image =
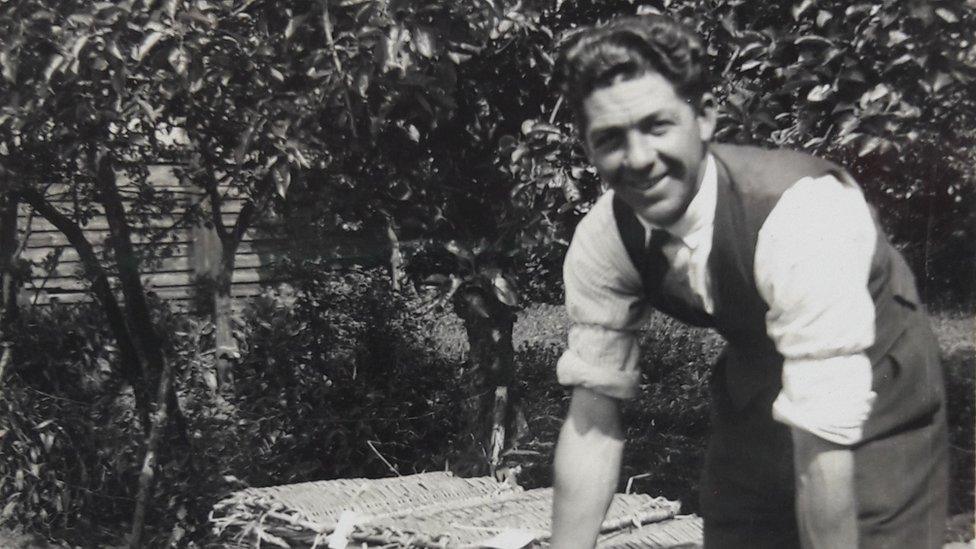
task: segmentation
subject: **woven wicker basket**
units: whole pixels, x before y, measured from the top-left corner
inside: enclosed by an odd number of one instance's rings
[[[459,478],[446,473],[425,473],[416,475],[383,479],[346,479],[242,490],[217,503],[210,516],[214,531],[221,547],[327,547],[326,536],[338,528],[347,530],[345,537],[351,547],[478,547],[499,534],[514,533],[533,540],[534,546],[544,546],[548,537],[552,499],[552,489],[525,490],[490,478]],[[637,494],[616,494],[601,529],[600,547],[630,548],[699,547],[701,539],[701,522],[695,517],[675,517],[679,503]]]

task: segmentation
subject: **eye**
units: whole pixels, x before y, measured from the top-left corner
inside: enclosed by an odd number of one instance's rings
[[[600,131],[591,136],[591,143],[594,148],[601,151],[610,151],[621,147],[624,140],[624,136],[623,132],[617,131]]]
[[[673,121],[666,118],[646,118],[640,122],[639,127],[640,131],[646,134],[658,136],[662,135],[667,132],[669,128],[673,125]]]

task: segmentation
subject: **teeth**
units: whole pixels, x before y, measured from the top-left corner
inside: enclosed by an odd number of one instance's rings
[[[643,190],[647,190],[652,188],[658,184],[663,178],[663,177],[653,179],[645,180],[640,180],[633,182],[630,186],[636,189]]]

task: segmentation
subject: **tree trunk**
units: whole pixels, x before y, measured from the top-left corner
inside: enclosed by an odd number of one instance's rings
[[[124,309],[127,321],[144,364],[150,367],[149,376],[150,386],[155,386],[153,382],[162,373],[162,360],[161,345],[155,332],[143,285],[140,276],[140,260],[132,244],[131,230],[126,217],[124,205],[118,188],[111,154],[106,153],[95,161],[97,183],[100,202],[104,209],[110,233],[109,242],[114,252],[123,297]]]
[[[146,446],[142,469],[139,476],[136,503],[133,514],[132,527],[129,542],[129,547],[135,549],[142,547],[142,538],[145,522],[146,512],[152,491],[159,444],[163,433],[168,423],[168,413],[171,401],[167,396],[173,392],[173,363],[164,359],[156,399],[155,410],[152,416],[152,424]]]
[[[13,192],[7,192],[2,195],[0,206],[0,291],[2,295],[0,299],[0,348],[2,352],[0,356],[0,399],[2,399],[3,383],[6,369],[11,360],[12,354],[12,346],[8,340],[10,323],[17,317],[17,305],[16,298],[18,287],[15,277],[14,268],[18,253],[18,209],[19,199]]]
[[[151,399],[146,381],[145,365],[134,341],[127,321],[92,245],[87,239],[81,227],[50,204],[40,194],[30,190],[21,190],[21,196],[38,213],[58,229],[65,237],[78,254],[85,270],[85,275],[92,286],[92,290],[101,305],[111,330],[119,347],[121,374],[122,378],[133,387],[136,407],[147,437],[150,430],[150,407]]]
[[[506,445],[506,436],[508,432],[506,428],[507,418],[509,414],[508,403],[508,386],[496,386],[494,394],[493,409],[493,419],[491,427],[489,447],[489,474],[494,475],[501,462],[501,453]]]
[[[93,148],[90,158],[94,161],[99,199],[104,209],[110,232],[109,242],[113,249],[125,306],[126,320],[143,363],[148,366],[146,381],[156,387],[155,409],[146,443],[146,453],[139,479],[138,494],[133,519],[133,528],[129,547],[140,547],[146,509],[151,491],[159,442],[163,432],[169,425],[168,420],[171,414],[176,433],[185,448],[191,450],[187,422],[180,409],[172,378],[173,362],[166,359],[161,341],[156,331],[141,279],[140,260],[132,244],[132,235],[118,187],[111,153],[103,151],[100,156]],[[192,474],[193,467],[192,460],[187,464]]]
[[[14,267],[17,260],[18,244],[18,212],[19,198],[15,193],[7,192],[2,195],[0,206],[0,285],[2,308],[0,315],[0,329],[5,335],[8,324],[17,316],[17,299],[18,285],[15,279]]]
[[[248,229],[259,213],[266,207],[275,186],[269,174],[256,202],[249,200],[245,201],[232,227],[228,229],[224,224],[222,212],[222,198],[219,192],[219,184],[212,173],[207,173],[201,187],[209,195],[212,230],[202,234],[207,243],[202,250],[208,254],[204,262],[216,268],[207,274],[212,277],[212,310],[215,333],[216,368],[220,393],[232,389],[233,373],[233,364],[237,360],[239,351],[233,335],[232,316],[232,282],[238,247]],[[214,233],[221,246],[212,246]],[[209,250],[216,250],[217,258],[209,257]]]
[[[233,378],[233,365],[239,357],[239,353],[236,341],[233,334],[232,315],[232,282],[236,259],[236,253],[239,241],[232,238],[224,242],[221,248],[221,255],[218,272],[216,274],[213,295],[213,315],[215,330],[216,364],[219,383],[222,391],[226,391],[232,388]]]
[[[390,257],[389,261],[390,265],[391,285],[393,292],[399,292],[406,277],[404,270],[404,261],[400,243],[391,221],[387,223],[387,236],[390,246]]]
[[[142,363],[148,366],[146,378],[149,387],[157,387],[166,361],[161,342],[155,329],[141,277],[139,256],[133,247],[131,229],[126,217],[124,204],[117,185],[116,175],[111,154],[107,152],[99,157],[93,149],[91,153],[96,169],[96,180],[100,202],[104,208],[110,232],[109,241],[113,249],[123,296],[127,323],[132,334]],[[171,384],[165,397],[169,403],[179,439],[189,448],[189,439],[187,422],[179,407],[175,390]]]
[[[455,311],[463,320],[469,343],[469,356],[462,377],[465,400],[462,412],[464,416],[464,436],[468,447],[464,452],[464,463],[460,465],[462,474],[493,474],[499,463],[502,449],[509,444],[515,435],[513,411],[516,407],[514,356],[512,337],[515,315],[511,309],[499,301],[489,292],[477,287],[469,286],[458,291],[453,299]]]

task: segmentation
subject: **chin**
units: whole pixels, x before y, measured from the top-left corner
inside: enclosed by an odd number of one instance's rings
[[[672,212],[668,212],[664,214],[651,214],[645,217],[648,221],[656,226],[663,228],[666,228],[676,222],[680,217],[680,213]]]
[[[639,196],[627,195],[627,193],[620,193],[621,199],[637,214],[645,220],[657,226],[664,227],[673,223],[679,219],[683,210],[671,200],[664,199],[650,200],[645,197]]]

